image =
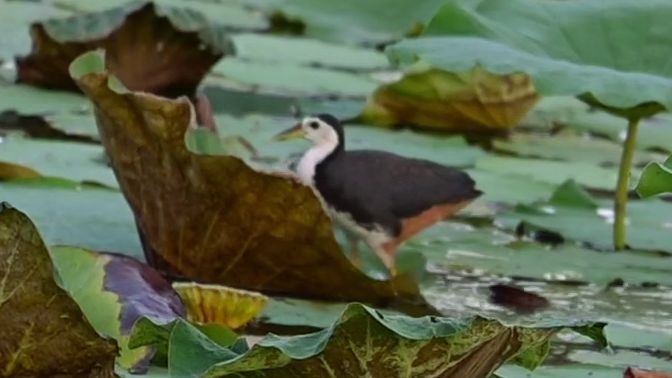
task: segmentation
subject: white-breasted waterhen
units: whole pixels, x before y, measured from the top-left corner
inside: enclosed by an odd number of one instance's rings
[[[305,118],[293,127],[276,135],[275,140],[284,140],[304,137],[314,144],[301,158],[295,170],[303,183],[315,187],[331,217],[347,231],[354,259],[358,259],[357,239],[362,238],[380,258],[392,274],[396,274],[395,263],[395,254],[398,246],[424,229],[456,213],[482,194],[469,175],[457,169],[448,167],[429,161],[404,157],[383,151],[365,150],[345,151],[344,126],[333,116],[325,113]]]

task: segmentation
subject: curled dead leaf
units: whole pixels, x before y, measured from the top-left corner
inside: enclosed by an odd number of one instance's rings
[[[131,257],[112,253],[99,253],[72,247],[55,247],[50,250],[52,260],[61,279],[61,285],[77,303],[97,331],[105,336],[116,340],[120,350],[120,354],[116,361],[118,365],[135,373],[146,373],[155,351],[151,348],[130,348],[128,344],[132,328],[139,319],[147,317],[160,324],[166,324],[184,316],[186,312],[183,303],[168,281],[152,268]]]
[[[400,80],[380,86],[370,98],[361,117],[366,121],[385,126],[410,124],[420,128],[443,131],[491,131],[514,128],[538,100],[538,96],[530,78],[524,74],[496,75],[476,67],[466,73],[454,73],[436,69],[416,69],[408,71]]]
[[[408,275],[401,275],[390,281],[378,281],[367,276],[354,267],[341,251],[334,237],[331,222],[312,190],[286,174],[257,171],[235,156],[199,156],[186,149],[184,135],[194,118],[192,105],[184,98],[172,100],[142,93],[117,93],[108,86],[109,73],[86,69],[93,66],[86,60],[101,59],[94,54],[86,54],[72,64],[72,72],[81,88],[94,104],[100,133],[121,188],[135,214],[148,262],[174,276],[206,283],[214,283],[268,293],[347,301],[358,301],[380,305],[397,303],[422,305],[412,308],[418,312],[427,312],[415,279]]]
[[[0,161],[0,181],[7,180],[36,178],[41,176],[38,172],[31,168],[18,164]]]
[[[79,377],[114,377],[114,363],[117,352],[116,344],[99,336],[85,318],[77,304],[54,281],[54,271],[48,252],[35,227],[26,215],[4,203],[0,203],[0,335],[0,377],[51,377],[56,376]]]
[[[31,53],[25,57],[17,58],[18,81],[36,86],[75,91],[80,90],[68,73],[69,64],[81,54],[94,49],[105,49],[107,56],[106,65],[129,89],[176,97],[181,95],[194,96],[196,88],[205,74],[223,55],[234,52],[233,44],[222,30],[211,25],[203,15],[190,9],[178,8],[141,1],[127,4],[98,13],[80,15],[33,24],[31,30],[33,45]]]
[[[178,293],[185,304],[189,320],[202,324],[219,324],[234,329],[240,328],[256,317],[263,310],[269,298],[256,292],[231,288],[218,285],[209,285],[194,283],[174,283],[173,287]]]

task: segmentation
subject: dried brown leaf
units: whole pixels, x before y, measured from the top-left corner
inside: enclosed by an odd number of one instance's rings
[[[38,172],[31,168],[18,164],[0,161],[0,181],[4,180],[25,179],[40,177],[41,176]]]
[[[436,69],[409,71],[399,80],[382,86],[376,90],[369,100],[362,117],[369,122],[386,126],[405,124],[411,124],[420,128],[443,131],[493,131],[512,128],[518,124],[539,98],[529,76],[522,74],[496,75],[479,68],[475,68],[465,73],[454,73]]]
[[[36,23],[31,26],[33,48],[28,56],[17,59],[18,81],[41,87],[78,91],[78,87],[70,76],[68,70],[70,63],[82,53],[97,49],[105,49],[107,56],[106,65],[128,88],[172,97],[183,95],[193,97],[197,86],[208,71],[224,54],[234,51],[230,40],[217,29],[208,24],[204,16],[189,10],[148,3],[133,3],[95,14],[79,15],[69,18]]]
[[[184,134],[194,118],[192,106],[185,98],[171,100],[141,93],[116,93],[108,85],[109,74],[97,72],[81,75],[78,84],[94,103],[100,134],[122,189],[135,214],[143,239],[147,259],[157,267],[175,276],[208,283],[215,283],[268,293],[347,301],[359,301],[380,305],[399,301],[407,303],[421,300],[417,284],[410,276],[402,275],[391,281],[374,280],[356,269],[343,254],[335,240],[331,223],[312,189],[285,175],[255,171],[243,161],[233,156],[201,156],[188,151],[184,142]]]
[[[61,285],[78,304],[93,326],[104,336],[115,339],[120,350],[116,363],[121,367],[137,374],[146,372],[154,353],[153,348],[130,348],[128,344],[133,325],[140,319],[147,317],[160,324],[166,324],[186,315],[186,311],[180,298],[171,285],[159,272],[131,257],[113,253],[99,253],[73,247],[53,247],[50,251],[52,260],[61,279]]]
[[[201,324],[219,324],[231,329],[241,328],[259,315],[267,304],[269,298],[257,292],[232,288],[219,285],[208,285],[184,282],[173,283],[173,287],[184,303],[189,320]]]
[[[0,377],[114,377],[114,362],[117,352],[116,343],[101,338],[86,320],[79,307],[54,281],[54,271],[48,252],[36,229],[27,216],[4,203],[0,204]]]

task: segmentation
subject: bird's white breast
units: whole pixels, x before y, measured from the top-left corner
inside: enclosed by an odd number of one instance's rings
[[[307,151],[300,160],[297,167],[297,174],[301,181],[306,185],[314,185],[314,179],[316,166],[332,153],[335,147],[334,145],[326,144],[314,146]]]

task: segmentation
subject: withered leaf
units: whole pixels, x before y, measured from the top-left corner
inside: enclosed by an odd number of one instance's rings
[[[78,87],[68,73],[68,67],[73,60],[86,51],[100,48],[105,49],[107,56],[106,65],[129,89],[176,97],[182,95],[193,97],[200,81],[213,65],[225,54],[233,52],[233,44],[224,31],[211,25],[205,16],[191,9],[178,8],[141,1],[127,4],[101,12],[36,23],[31,26],[33,45],[30,55],[16,59],[19,82],[42,87],[77,91]]]
[[[415,279],[403,274],[391,281],[377,281],[365,275],[353,266],[341,251],[334,237],[330,221],[312,190],[286,174],[257,172],[235,156],[206,156],[193,154],[185,147],[184,136],[193,119],[193,108],[185,98],[171,100],[141,93],[117,93],[108,86],[109,73],[80,69],[93,66],[87,60],[101,58],[95,54],[86,54],[73,63],[71,70],[81,88],[94,104],[100,133],[121,188],[135,214],[144,244],[147,260],[172,275],[206,283],[213,283],[269,293],[348,301],[359,301],[380,305],[398,301],[409,303],[421,300]]]
[[[120,350],[117,364],[135,373],[146,372],[155,351],[151,348],[143,348],[131,349],[128,345],[131,330],[138,319],[147,317],[160,324],[167,324],[187,314],[178,293],[172,289],[171,284],[154,269],[130,257],[112,253],[98,253],[72,247],[53,247],[51,251],[52,260],[61,279],[61,285],[77,302],[87,318],[99,333],[116,340]]]
[[[0,181],[6,180],[25,179],[40,177],[40,173],[31,168],[18,164],[0,161]]]
[[[539,98],[529,77],[523,74],[495,75],[477,67],[465,73],[454,73],[433,68],[411,69],[400,80],[380,86],[370,98],[362,115],[363,119],[372,123],[388,126],[407,124],[426,129],[445,131],[493,131],[513,128],[526,115]]]
[[[4,203],[0,204],[0,376],[7,377],[114,377],[114,362],[117,352],[116,343],[102,339],[85,319],[78,305],[55,283],[53,267],[48,252],[35,227],[26,215]]]
[[[199,324],[215,324],[224,326],[231,329],[237,329],[242,327],[259,315],[267,304],[268,297],[256,292],[231,288],[220,285],[208,285],[185,282],[177,282],[172,285],[185,305],[188,319]]]

